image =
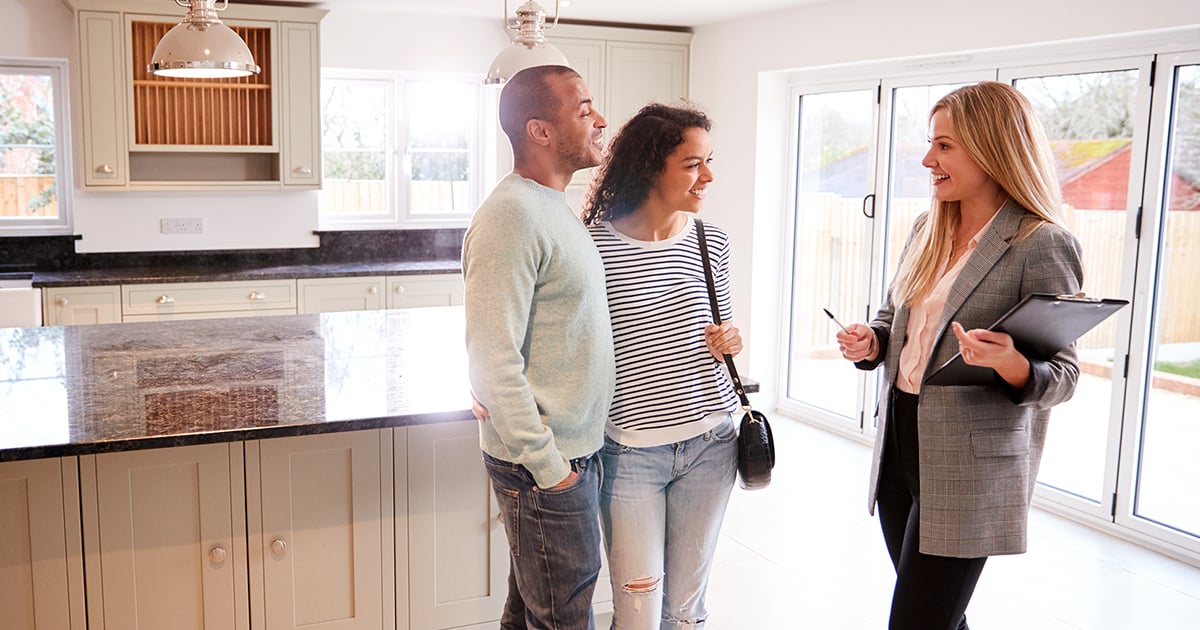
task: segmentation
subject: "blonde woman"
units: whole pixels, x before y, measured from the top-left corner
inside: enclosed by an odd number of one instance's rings
[[[1046,136],[1028,100],[1009,84],[985,82],[956,89],[936,103],[930,114],[930,148],[921,163],[930,170],[933,188],[931,210],[916,219],[884,305],[870,324],[854,324],[837,336],[842,355],[865,371],[884,365],[885,384],[880,403],[869,496],[869,509],[878,508],[884,539],[897,573],[890,614],[890,630],[966,630],[965,611],[988,556],[1026,552],[1028,515],[1051,407],[1072,397],[1079,371],[1073,345],[1045,360],[1021,354],[1009,335],[985,329],[1029,293],[1074,294],[1082,284],[1079,241],[1062,225],[1060,190]],[[968,364],[993,368],[995,382],[979,386],[934,386],[924,382],[930,373],[960,350]]]

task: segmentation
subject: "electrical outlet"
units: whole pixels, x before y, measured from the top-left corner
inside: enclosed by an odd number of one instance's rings
[[[204,228],[203,218],[162,218],[160,221],[160,232],[163,234],[198,234],[203,233]]]

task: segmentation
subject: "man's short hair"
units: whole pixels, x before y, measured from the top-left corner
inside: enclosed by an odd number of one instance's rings
[[[521,70],[506,82],[501,93],[499,103],[499,119],[501,127],[508,138],[515,153],[523,151],[525,144],[527,122],[532,119],[556,121],[558,112],[562,104],[546,81],[546,76],[565,75],[569,77],[580,77],[578,73],[569,67],[557,65],[545,65],[532,67]]]

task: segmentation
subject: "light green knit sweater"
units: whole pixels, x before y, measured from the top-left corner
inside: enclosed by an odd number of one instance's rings
[[[569,475],[569,460],[591,454],[600,449],[615,380],[612,333],[607,305],[603,264],[590,236],[566,202],[564,193],[510,172],[476,211],[465,237],[462,258],[465,287],[466,339],[473,394],[488,408],[491,417],[480,425],[481,449],[493,457],[525,466],[541,488],[551,487]]]

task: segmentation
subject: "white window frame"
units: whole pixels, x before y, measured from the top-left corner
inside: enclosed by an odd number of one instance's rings
[[[57,217],[30,217],[0,221],[0,236],[35,236],[68,235],[73,233],[72,209],[74,192],[72,172],[70,111],[68,107],[69,74],[67,60],[56,58],[16,58],[0,57],[0,74],[43,74],[51,77],[53,92],[53,106],[55,138],[55,168],[56,188],[55,192],[58,208]]]
[[[488,109],[489,97],[476,75],[326,68],[322,72],[322,82],[329,80],[375,82],[388,83],[387,140],[385,166],[385,212],[369,214],[327,215],[319,210],[319,230],[335,230],[422,229],[466,227],[485,192],[485,183],[495,179],[488,175],[495,172],[494,142],[488,139],[495,134],[495,115]],[[477,87],[477,114],[468,135],[469,170],[472,175],[468,187],[468,206],[473,212],[461,213],[413,213],[410,208],[411,158],[408,153],[409,135],[407,120],[409,84],[429,81],[460,81]]]

